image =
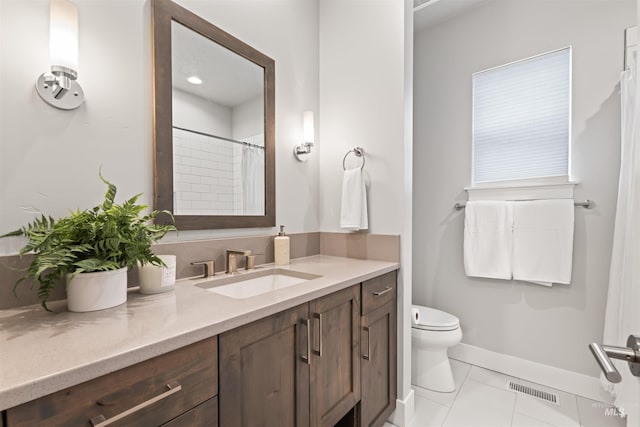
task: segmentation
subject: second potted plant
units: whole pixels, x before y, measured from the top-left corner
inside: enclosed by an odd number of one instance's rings
[[[154,211],[143,216],[146,205],[136,204],[141,193],[120,204],[114,202],[117,188],[100,174],[100,178],[108,187],[102,204],[87,210],[71,212],[67,217],[56,219],[44,215],[25,226],[4,236],[25,236],[29,242],[19,251],[21,255],[33,253],[34,257],[24,276],[16,285],[29,277],[39,284],[38,295],[43,307],[48,311],[47,302],[52,291],[61,280],[66,279],[69,311],[93,311],[120,305],[126,301],[127,289],[127,270],[138,264],[164,265],[162,260],[151,251],[151,244],[162,238],[168,231],[175,230],[174,225],[160,225],[151,223],[160,214],[171,214],[165,211]]]

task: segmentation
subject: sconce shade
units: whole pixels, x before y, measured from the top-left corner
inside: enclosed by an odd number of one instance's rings
[[[50,65],[65,67],[77,71],[78,69],[78,14],[77,7],[68,0],[50,0]]]
[[[314,144],[315,140],[314,135],[314,116],[313,111],[303,111],[303,142],[306,143]]]
[[[36,81],[36,91],[45,102],[58,109],[71,110],[79,107],[84,101],[84,94],[82,88],[76,80],[78,75],[78,11],[76,6],[68,0],[50,0],[50,31],[49,38],[50,72],[43,73]]]
[[[303,111],[303,142],[299,144],[294,147],[294,155],[298,160],[302,162],[306,161],[310,158],[311,154],[311,149],[314,145],[314,120],[313,111]]]

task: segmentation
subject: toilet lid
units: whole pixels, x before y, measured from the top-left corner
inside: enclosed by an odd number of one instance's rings
[[[417,306],[419,312],[419,323],[413,326],[420,329],[433,330],[453,330],[459,327],[459,319],[456,317],[446,312],[428,307]]]

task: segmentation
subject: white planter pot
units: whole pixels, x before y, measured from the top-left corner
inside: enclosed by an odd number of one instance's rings
[[[127,296],[127,267],[121,269],[101,272],[81,273],[69,280],[67,276],[67,296],[68,310],[74,312],[85,312],[101,310],[117,306],[126,302]]]

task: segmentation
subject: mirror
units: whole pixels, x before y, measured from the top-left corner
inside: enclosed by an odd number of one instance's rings
[[[155,135],[154,192],[155,208],[172,211],[178,229],[208,229],[275,226],[275,65],[273,60],[250,46],[170,0],[153,0],[154,119]]]

